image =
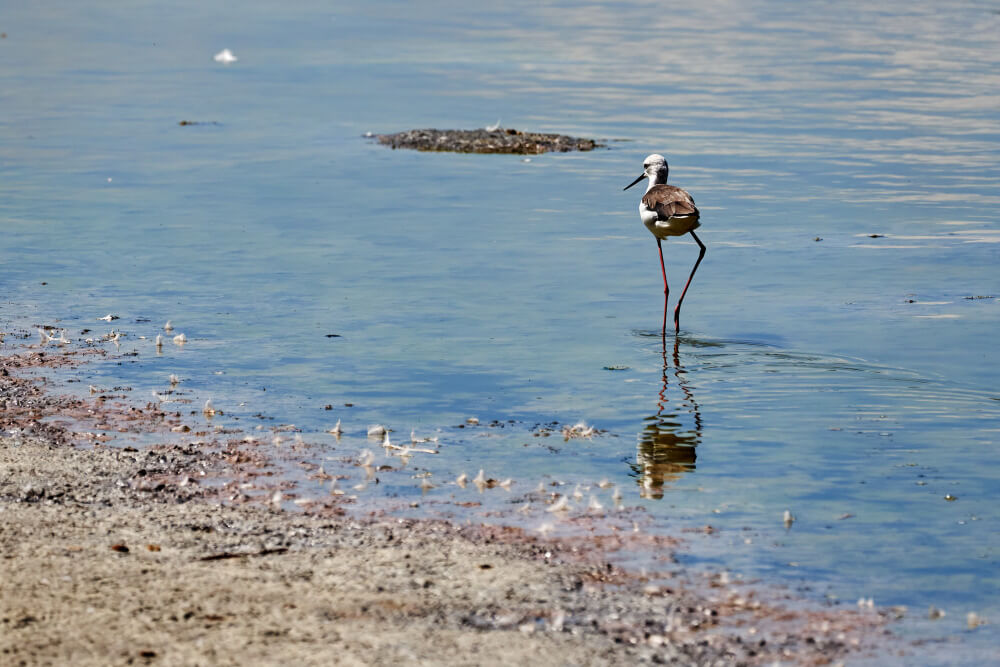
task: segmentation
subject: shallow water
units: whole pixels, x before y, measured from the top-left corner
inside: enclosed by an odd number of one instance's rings
[[[243,5],[239,14],[198,3],[120,10],[116,4],[13,7],[0,20],[0,214],[4,328],[45,324],[125,332],[122,350],[140,353],[82,370],[85,385],[129,385],[142,402],[178,373],[185,391],[226,411],[219,423],[254,424],[257,411],[302,428],[306,441],[329,444],[314,462],[380,449],[364,437],[368,424],[387,423],[397,443],[410,433],[439,437],[439,455],[417,454],[406,468],[357,493],[373,502],[421,502],[420,512],[462,512],[435,500],[484,501],[461,517],[514,507],[539,482],[590,485],[607,478],[656,530],[713,526],[696,551],[711,565],[795,583],[818,581],[825,595],[909,606],[915,618],[933,603],[949,615],[933,624],[910,621],[909,633],[961,637],[971,650],[996,651],[989,627],[964,631],[968,610],[998,620],[1000,397],[994,351],[1000,307],[998,296],[1000,14],[982,4],[691,3],[664,13],[659,3],[474,6],[444,2],[354,7]],[[662,294],[655,245],[637,218],[635,189],[622,193],[654,150],[669,157],[672,182],[691,190],[701,209],[707,254],[684,306],[681,337],[661,340]],[[506,126],[602,138],[607,151],[534,157],[431,154],[386,150],[361,135],[420,127],[476,127],[499,120]],[[697,254],[693,242],[680,240],[664,244],[674,298]],[[443,483],[481,468],[514,486],[483,493]],[[157,356],[150,340],[169,318],[191,341]],[[606,432],[565,442],[557,431],[582,419]],[[562,523],[534,507],[518,519],[531,526]],[[423,471],[439,486],[423,496],[413,475]],[[211,61],[226,46],[241,59],[228,67]],[[347,431],[339,442],[321,433],[339,418]],[[607,508],[612,490],[592,488],[592,492]],[[786,508],[797,517],[789,531],[781,523]],[[455,428],[474,415],[481,425]]]

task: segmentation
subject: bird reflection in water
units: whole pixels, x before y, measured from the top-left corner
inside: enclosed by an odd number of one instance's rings
[[[667,352],[666,338],[662,336],[662,386],[659,393],[657,414],[646,418],[646,423],[638,438],[636,461],[633,467],[638,477],[641,497],[656,499],[662,498],[665,484],[673,482],[686,472],[695,470],[696,461],[696,448],[701,439],[702,423],[700,408],[694,397],[680,359],[679,340],[675,338],[672,357],[672,372]],[[673,403],[667,398],[670,374],[676,379],[676,384],[683,396]],[[686,414],[693,417],[693,427],[685,428],[682,418]]]

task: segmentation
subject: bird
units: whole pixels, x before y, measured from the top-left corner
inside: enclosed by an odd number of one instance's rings
[[[661,154],[651,154],[645,158],[643,165],[643,173],[622,190],[627,190],[645,178],[649,179],[647,189],[639,205],[640,218],[648,230],[653,234],[657,241],[664,284],[664,314],[662,334],[666,333],[666,306],[669,295],[669,288],[666,275],[661,242],[668,237],[690,234],[700,248],[699,255],[682,292],[674,311],[675,333],[679,332],[679,316],[681,305],[696,271],[706,253],[706,247],[694,232],[700,225],[700,214],[692,196],[684,189],[667,184],[669,169],[666,159]]]

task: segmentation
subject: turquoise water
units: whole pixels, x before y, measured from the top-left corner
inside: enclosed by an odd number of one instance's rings
[[[607,478],[655,531],[713,525],[719,532],[696,542],[700,562],[793,583],[820,580],[823,595],[907,605],[914,620],[932,603],[949,613],[934,624],[911,620],[908,632],[961,637],[974,661],[997,648],[989,627],[965,631],[968,610],[999,621],[1000,397],[995,349],[1000,308],[999,296],[1000,14],[981,3],[690,3],[664,10],[661,3],[511,3],[489,9],[443,2],[330,8],[323,3],[119,7],[117,3],[18,6],[0,16],[0,255],[4,329],[45,324],[123,332],[122,350],[140,353],[80,370],[81,384],[129,385],[143,402],[175,372],[198,403],[209,397],[226,414],[215,422],[252,429],[258,412],[303,429],[313,463],[381,450],[364,436],[369,424],[389,424],[394,442],[437,435],[439,455],[417,454],[407,467],[355,492],[372,505],[391,501],[478,519],[496,508],[516,508],[539,482],[588,486]],[[668,156],[672,182],[690,190],[701,208],[706,256],[684,305],[681,337],[661,340],[662,294],[655,244],[637,218],[637,190],[622,192],[651,151]],[[362,135],[420,127],[478,127],[499,121],[505,126],[601,138],[605,151],[532,157],[429,154],[384,149]],[[675,297],[698,253],[683,239],[664,244]],[[446,482],[481,469],[514,485],[480,494]],[[191,342],[156,355],[151,340],[168,318]],[[563,440],[558,430],[582,419],[603,431],[593,438]],[[516,519],[530,526],[565,524],[533,508]],[[484,504],[464,511],[435,504],[452,498]],[[414,474],[429,473],[437,487],[422,495]],[[225,47],[240,59],[227,67],[211,58]],[[339,441],[321,433],[339,418],[346,432]],[[590,493],[610,507],[612,490],[593,487]],[[781,520],[787,508],[797,519],[787,532]],[[302,478],[302,494],[324,492]]]

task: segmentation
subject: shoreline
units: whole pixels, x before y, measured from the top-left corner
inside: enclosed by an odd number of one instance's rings
[[[337,496],[299,512],[287,512],[240,494],[241,485],[261,474],[269,460],[259,447],[237,441],[142,447],[76,447],[81,437],[56,421],[86,417],[100,425],[167,433],[181,423],[180,415],[101,398],[67,398],[47,393],[44,379],[23,377],[23,370],[81,363],[86,356],[71,348],[38,350],[29,346],[0,356],[0,594],[0,654],[14,665],[71,662],[77,664],[306,663],[379,664],[404,660],[435,664],[519,664],[540,656],[559,664],[607,664],[638,661],[689,664],[824,664],[885,651],[897,641],[885,636],[890,612],[826,607],[765,584],[735,584],[723,573],[708,577],[684,570],[649,574],[630,572],[608,562],[615,548],[677,550],[676,539],[646,534],[552,538],[500,526],[462,525],[442,520],[346,516]]]

